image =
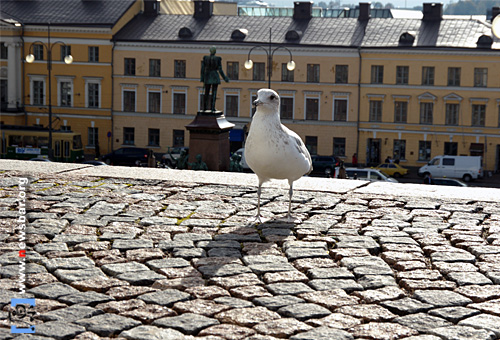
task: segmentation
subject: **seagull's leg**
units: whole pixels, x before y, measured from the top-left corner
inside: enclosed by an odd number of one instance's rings
[[[256,220],[260,223],[262,223],[261,219],[260,208],[260,201],[262,188],[262,184],[259,180],[258,192],[257,190],[258,198],[258,206]]]
[[[293,183],[294,182],[290,181],[289,198],[289,203],[287,219],[288,222],[293,222],[291,215],[291,203],[293,192]]]

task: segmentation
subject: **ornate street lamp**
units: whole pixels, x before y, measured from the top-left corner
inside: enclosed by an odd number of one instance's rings
[[[492,22],[492,33],[498,38],[500,38],[500,14],[496,16]]]
[[[34,44],[40,44],[46,48],[47,52],[47,59],[48,81],[48,89],[49,111],[49,126],[48,157],[51,161],[53,158],[52,133],[52,116],[51,93],[51,80],[52,58],[52,49],[55,45],[59,44],[63,46],[67,46],[63,41],[57,41],[51,44],[50,39],[50,23],[48,23],[48,40],[47,45],[41,41],[36,41],[31,44],[29,51],[30,53],[25,57],[26,62],[31,63],[35,62],[35,56],[32,51]],[[73,57],[70,55],[66,55],[64,58],[64,62],[67,64],[71,64],[73,61]]]
[[[259,48],[265,51],[267,55],[268,59],[268,88],[271,88],[272,64],[273,60],[273,56],[276,51],[280,49],[284,49],[288,52],[290,56],[290,60],[287,64],[287,68],[290,72],[295,69],[295,63],[292,59],[292,54],[290,50],[284,46],[279,46],[273,49],[272,48],[272,44],[271,40],[272,34],[272,30],[270,27],[269,32],[269,45],[267,49],[263,46],[259,45],[253,47],[249,50],[248,57],[244,64],[244,67],[249,70],[253,67],[253,62],[250,58],[250,54],[254,49]]]

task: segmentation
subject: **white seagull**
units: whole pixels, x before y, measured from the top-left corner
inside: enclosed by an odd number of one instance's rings
[[[258,177],[259,182],[258,191],[258,203],[257,220],[261,223],[260,214],[260,204],[261,188],[263,183],[271,179],[287,179],[290,185],[289,194],[289,206],[287,218],[290,223],[291,219],[291,201],[293,193],[293,182],[303,176],[309,174],[312,170],[312,162],[310,154],[301,139],[297,134],[280,123],[280,97],[274,90],[268,89],[260,89],[257,94],[257,98],[254,102],[256,109],[249,131],[245,146],[245,160]]]

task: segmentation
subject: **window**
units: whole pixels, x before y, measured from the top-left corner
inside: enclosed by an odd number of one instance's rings
[[[347,100],[345,99],[334,99],[334,121],[346,121],[347,119]]]
[[[89,46],[88,49],[88,61],[91,62],[99,62],[99,47],[95,46]]]
[[[319,99],[317,98],[306,98],[306,120],[318,120],[319,116]]]
[[[376,100],[370,100],[369,105],[369,121],[372,122],[381,122],[382,120],[382,101]]]
[[[319,83],[320,79],[320,65],[318,64],[307,64],[307,82],[314,83]]]
[[[0,43],[0,59],[8,59],[8,49],[4,42]]]
[[[396,84],[399,85],[408,85],[409,81],[409,66],[397,66],[396,71]]]
[[[442,165],[445,166],[454,166],[455,164],[455,159],[451,158],[443,158],[442,161]]]
[[[134,145],[135,143],[135,128],[131,127],[124,127],[123,130],[123,144],[126,145]]]
[[[44,45],[38,44],[34,44],[33,47],[33,53],[36,61],[37,60],[42,60],[44,59],[43,46]]]
[[[226,95],[225,98],[225,115],[229,117],[238,117],[239,105],[239,96],[237,95]]]
[[[124,75],[131,75],[131,76],[135,75],[136,71],[135,62],[135,58],[125,58],[124,61]]]
[[[88,127],[88,146],[94,147],[97,145],[98,141],[97,142],[98,136],[98,128],[94,127]]]
[[[160,77],[161,75],[161,60],[159,59],[150,59],[149,62],[149,76],[152,77]]]
[[[444,155],[454,155],[454,156],[458,155],[458,143],[456,142],[445,142],[444,145]]]
[[[123,111],[130,112],[135,112],[136,110],[136,91],[124,90],[123,93]]]
[[[433,103],[425,102],[424,103],[420,103],[420,124],[432,124],[433,122]]]
[[[486,68],[475,68],[474,71],[474,87],[487,87],[487,79],[488,69]]]
[[[252,118],[255,114],[256,110],[256,106],[251,104],[251,116]],[[257,95],[256,93],[252,93],[251,98],[252,96],[251,101],[252,104],[256,99],[257,101]]]
[[[148,131],[148,146],[152,146],[157,147],[160,145],[160,131],[159,129],[155,129],[149,128]]]
[[[372,65],[371,68],[371,83],[374,84],[383,84],[383,78],[384,66],[378,65]]]
[[[65,106],[69,107],[72,106],[72,83],[70,82],[59,82],[60,97],[60,101],[59,105],[61,106]]]
[[[253,80],[256,81],[264,81],[265,79],[265,63],[254,63],[253,68]]]
[[[336,65],[335,70],[335,83],[340,84],[347,84],[348,82],[348,65]]]
[[[6,108],[7,103],[8,89],[8,81],[5,79],[0,79],[0,99],[1,107],[2,109]]]
[[[333,140],[333,155],[338,156],[345,156],[346,152],[345,154],[346,139],[344,138],[338,138],[334,137]]]
[[[282,63],[282,75],[281,80],[284,82],[294,82],[294,70],[291,70],[291,71],[287,69],[287,65],[286,63]]]
[[[422,70],[422,85],[434,85],[435,72],[435,68],[433,67],[423,67]]]
[[[315,136],[306,136],[305,139],[305,145],[311,155],[317,155],[317,150],[318,138]]]
[[[480,104],[473,104],[472,107],[472,121],[471,125],[474,126],[485,126],[486,105]]]
[[[161,92],[152,91],[148,91],[148,112],[151,113],[160,113],[161,111]]]
[[[397,123],[407,123],[408,106],[408,102],[404,101],[395,101],[394,104],[395,111],[394,116],[394,122]]]
[[[396,160],[405,160],[406,158],[406,140],[394,140],[393,147],[393,159]]]
[[[429,141],[419,141],[419,149],[418,160],[421,161],[429,161],[431,157],[431,142]]]
[[[186,93],[174,92],[173,97],[173,113],[176,114],[186,114]]]
[[[88,82],[87,85],[87,107],[92,108],[96,108],[100,107],[100,83]]]
[[[292,97],[280,97],[281,104],[280,105],[280,111],[281,109],[280,115],[281,119],[293,119],[293,114],[294,98]]]
[[[447,85],[450,86],[460,86],[460,73],[461,69],[456,67],[449,67],[448,70],[448,81]]]
[[[500,127],[500,105],[498,105],[498,127]]]
[[[44,93],[45,81],[36,80],[34,81],[33,82],[33,92],[32,105],[45,105],[45,100]]]
[[[227,62],[227,69],[226,73],[227,77],[231,80],[238,80],[239,78],[239,62]]]
[[[176,147],[180,147],[184,146],[184,130],[173,130],[173,146]]]
[[[175,60],[174,63],[174,77],[177,78],[186,78],[186,61],[184,60]]]
[[[458,125],[459,123],[459,104],[453,103],[446,103],[445,108],[446,112],[445,117],[445,124],[448,125]]]
[[[71,46],[67,45],[61,45],[60,48],[60,60],[63,61],[64,61],[65,57],[71,55]]]

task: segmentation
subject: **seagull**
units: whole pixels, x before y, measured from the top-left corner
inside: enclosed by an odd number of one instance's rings
[[[258,177],[258,209],[256,218],[261,224],[260,213],[260,201],[262,184],[271,179],[287,179],[290,186],[289,193],[288,222],[292,222],[291,213],[291,201],[293,193],[293,182],[303,176],[309,174],[312,170],[312,161],[309,152],[301,139],[297,134],[280,123],[280,97],[273,89],[260,89],[257,94],[257,99],[253,103],[256,107],[256,111],[252,121],[246,141],[244,154],[248,165]]]

